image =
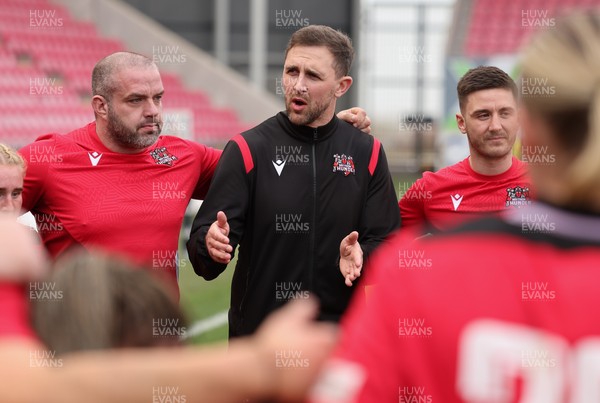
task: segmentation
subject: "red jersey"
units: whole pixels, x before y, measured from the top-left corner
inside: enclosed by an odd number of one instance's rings
[[[421,226],[428,224],[439,230],[446,230],[460,222],[479,216],[484,213],[497,212],[507,209],[521,207],[531,203],[530,191],[530,181],[527,174],[527,165],[513,156],[511,167],[505,173],[490,176],[477,173],[470,167],[469,157],[458,163],[435,172],[425,172],[422,178],[416,181],[401,198],[399,204],[402,221],[402,228]]]
[[[22,285],[4,282],[0,282],[0,338],[15,337],[22,338],[35,339],[34,334],[29,324],[29,310],[24,287]]]
[[[424,402],[428,403],[479,402],[547,402],[600,402],[600,324],[594,307],[600,306],[600,295],[597,282],[600,257],[600,217],[579,215],[537,205],[524,212],[513,212],[508,222],[492,219],[474,222],[452,232],[406,242],[408,235],[403,233],[382,246],[371,261],[367,276],[374,276],[375,285],[366,304],[354,301],[342,323],[341,342],[314,390],[312,402]]]
[[[35,217],[40,235],[50,254],[54,257],[75,245],[98,248],[127,257],[135,262],[167,273],[172,279],[176,280],[178,241],[185,210],[191,198],[203,199],[206,194],[221,152],[174,136],[160,136],[155,144],[136,154],[115,153],[105,147],[96,133],[96,124],[92,123],[65,135],[51,134],[45,135],[20,150],[28,165],[24,183],[23,209],[31,211]]]

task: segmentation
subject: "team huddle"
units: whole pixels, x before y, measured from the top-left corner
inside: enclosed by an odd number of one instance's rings
[[[468,139],[469,156],[455,165],[424,174],[398,201],[383,145],[370,132],[370,120],[360,108],[335,113],[337,101],[353,84],[349,73],[355,53],[348,36],[325,26],[307,26],[293,33],[286,49],[283,76],[286,110],[232,139],[222,151],[161,133],[163,87],[158,67],[149,59],[136,53],[118,52],[98,61],[92,74],[94,122],[66,134],[47,134],[16,152],[5,146],[0,147],[0,209],[13,218],[2,218],[4,228],[0,269],[0,356],[4,358],[0,376],[15,380],[13,391],[0,392],[0,401],[73,400],[127,402],[148,401],[148,390],[158,384],[178,384],[191,401],[237,401],[245,398],[324,402],[482,402],[591,402],[600,399],[597,383],[599,325],[584,313],[600,301],[593,282],[596,262],[600,261],[600,108],[600,15],[590,12],[575,15],[536,36],[523,53],[521,75],[526,78],[542,77],[556,87],[556,96],[522,96],[513,79],[498,67],[482,66],[471,69],[459,80],[457,126]],[[221,274],[237,253],[229,313],[230,349],[120,351],[113,348],[156,346],[144,324],[154,317],[184,318],[178,308],[178,238],[185,210],[191,198],[204,200],[192,226],[187,248],[195,273],[210,281]],[[70,298],[51,307],[22,298],[25,283],[38,280],[48,274]],[[19,362],[33,349],[67,353],[65,371],[37,371],[32,379]],[[39,249],[13,217],[28,210],[34,215],[43,247],[56,262],[50,274]],[[527,155],[527,164],[512,154],[519,131],[523,147],[552,155],[552,164],[534,164],[536,155]],[[68,258],[73,248],[111,254],[111,258]],[[275,363],[294,357],[307,365],[284,372]],[[102,312],[103,327],[88,322],[93,313]],[[128,275],[131,266],[144,267],[139,278]],[[98,383],[77,389],[92,373]],[[109,349],[94,356],[74,351]],[[121,292],[123,282],[136,291]],[[338,337],[331,324],[340,322]],[[161,347],[179,343],[169,338]],[[290,302],[298,294],[308,299]],[[115,331],[102,337],[105,327]]]

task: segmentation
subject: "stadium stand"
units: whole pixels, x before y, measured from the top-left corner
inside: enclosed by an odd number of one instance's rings
[[[508,2],[502,2],[495,0],[474,0],[471,8],[471,16],[468,21],[467,33],[465,37],[463,52],[467,57],[477,57],[501,54],[514,54],[533,32],[537,30],[554,26],[553,18],[569,10],[576,9],[586,9],[598,6],[598,0],[563,0],[559,1],[537,0],[532,0]]]
[[[101,36],[92,22],[75,20],[66,7],[43,0],[0,0],[0,91],[4,95],[0,100],[0,139],[17,148],[32,141],[41,134],[52,132],[66,133],[93,120],[93,113],[90,106],[91,92],[91,72],[95,63],[107,54],[126,49],[120,40]],[[186,88],[178,76],[163,70],[162,75],[165,94],[163,103],[165,126],[163,132],[167,134],[176,134],[214,146],[222,146],[233,135],[252,126],[252,123],[242,123],[233,109],[213,106],[209,97],[204,93]]]

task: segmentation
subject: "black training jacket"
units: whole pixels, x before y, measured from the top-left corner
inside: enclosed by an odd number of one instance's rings
[[[281,112],[256,127],[233,138],[224,149],[207,195],[194,221],[187,247],[195,272],[209,281],[223,272],[226,266],[213,261],[208,254],[204,239],[219,210],[226,212],[230,227],[229,242],[235,248],[239,244],[238,259],[232,283],[229,329],[230,338],[252,333],[269,313],[293,298],[306,298],[309,292],[316,294],[321,302],[320,319],[337,321],[344,311],[357,284],[347,288],[338,267],[340,241],[351,232],[357,230],[365,260],[378,244],[400,225],[398,204],[384,151],[377,140],[334,116],[327,125],[316,128],[295,125]]]

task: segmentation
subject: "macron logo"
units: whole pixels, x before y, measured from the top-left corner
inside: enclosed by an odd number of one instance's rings
[[[457,210],[459,206],[462,201],[464,195],[462,196],[458,194],[454,194],[456,195],[451,195],[452,202],[454,207],[454,211],[458,211]]]
[[[91,162],[92,166],[97,166],[102,156],[103,155],[98,153],[98,152],[95,151],[91,153],[89,152],[88,151],[88,155]]]
[[[276,170],[278,174],[278,176],[280,176],[284,168],[286,161],[287,160],[283,160],[279,159],[276,161],[272,161],[273,165]]]

